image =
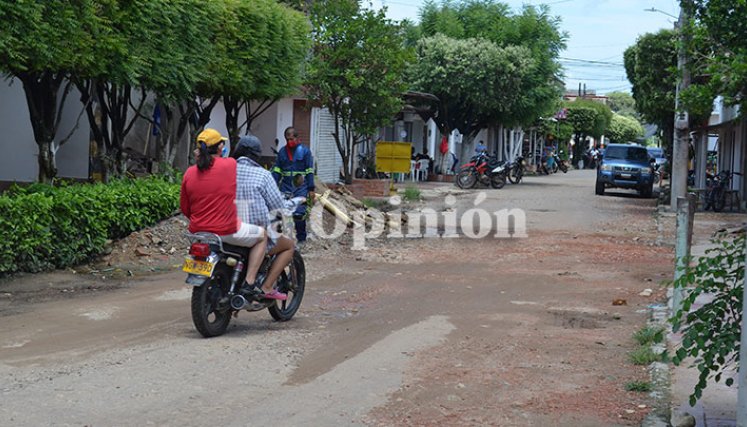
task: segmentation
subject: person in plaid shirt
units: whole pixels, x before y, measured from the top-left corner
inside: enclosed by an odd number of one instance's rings
[[[272,265],[260,289],[266,298],[281,299],[287,299],[287,295],[276,290],[273,286],[282,271],[290,262],[293,256],[294,248],[294,241],[272,229],[270,213],[275,212],[285,207],[284,199],[277,186],[271,173],[259,165],[258,161],[262,153],[261,142],[255,135],[241,136],[232,156],[237,160],[237,186],[236,201],[239,218],[248,223],[263,227],[268,233],[268,255],[276,255]]]

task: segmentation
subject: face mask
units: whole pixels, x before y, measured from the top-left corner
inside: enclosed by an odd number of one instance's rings
[[[296,147],[299,143],[298,139],[291,139],[290,141],[289,139],[287,143],[288,147],[292,149]]]

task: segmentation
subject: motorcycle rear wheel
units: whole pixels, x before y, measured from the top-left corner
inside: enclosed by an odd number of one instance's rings
[[[275,321],[288,321],[293,317],[299,308],[304,294],[305,286],[305,263],[299,251],[295,249],[291,263],[282,271],[278,280],[278,291],[288,294],[288,299],[284,301],[277,300],[274,304],[268,306],[268,311]]]
[[[563,161],[559,166],[560,170],[564,173],[566,173],[568,172],[568,168],[566,164]]]
[[[219,265],[208,282],[201,286],[193,288],[191,303],[191,310],[193,322],[197,330],[202,336],[207,338],[221,335],[225,333],[229,324],[231,317],[231,311],[226,304],[225,308],[219,307],[219,300],[227,295],[230,285],[230,281],[231,271],[226,265]]]
[[[459,188],[465,189],[469,189],[475,186],[477,180],[476,171],[473,169],[467,169],[459,172],[455,180],[456,184]]]
[[[505,186],[506,182],[506,178],[505,175],[501,174],[496,174],[491,177],[491,179],[490,183],[492,188],[497,189],[501,189]]]

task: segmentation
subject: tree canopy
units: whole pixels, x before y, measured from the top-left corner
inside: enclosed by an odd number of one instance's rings
[[[538,6],[525,5],[520,14],[513,14],[507,4],[491,0],[468,0],[459,2],[445,1],[441,3],[429,2],[421,9],[421,37],[431,37],[438,34],[455,39],[479,39],[488,41],[502,48],[519,46],[525,48],[519,89],[511,106],[494,115],[495,124],[500,123],[507,125],[525,125],[533,123],[541,116],[555,111],[563,89],[560,77],[561,68],[558,59],[559,53],[565,46],[566,34],[560,30],[560,19],[551,15],[547,6]]]
[[[469,139],[474,137],[480,130],[498,121],[502,115],[510,114],[512,109],[517,103],[523,80],[530,59],[526,48],[514,46],[502,48],[484,39],[473,39],[459,40],[440,35],[422,39],[417,48],[417,60],[409,72],[415,89],[432,93],[440,99],[438,113],[434,119],[443,133],[447,134],[456,128]]]
[[[689,47],[690,55],[696,59],[689,64],[694,78],[692,86],[685,95],[686,106],[698,113],[710,115],[710,109],[714,96],[722,96],[727,105],[739,105],[746,106],[747,90],[747,23],[747,5],[746,1],[722,0],[689,0],[682,3],[692,17],[691,26],[685,30],[691,32]]]
[[[645,121],[657,125],[664,135],[663,141],[666,146],[671,146],[673,135],[675,104],[675,93],[677,74],[676,70],[677,60],[676,33],[671,30],[660,30],[659,32],[646,34],[638,38],[636,44],[627,48],[624,54],[624,62],[627,76],[632,84],[632,91],[637,110]]]
[[[608,101],[608,105],[613,112],[624,116],[636,118],[637,119],[639,115],[636,109],[635,100],[631,94],[627,92],[615,91],[606,94]]]
[[[624,143],[633,142],[642,137],[644,133],[644,130],[642,126],[635,118],[625,116],[618,114],[613,114],[608,127],[605,132],[605,136],[615,143]]]

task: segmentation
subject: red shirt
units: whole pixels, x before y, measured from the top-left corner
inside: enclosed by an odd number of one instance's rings
[[[204,171],[199,171],[196,166],[189,167],[183,178],[180,197],[180,207],[182,212],[189,220],[189,231],[193,233],[200,231],[214,233],[220,235],[230,235],[237,231],[240,223],[235,202],[236,194],[236,161],[232,158],[215,157],[212,167]]]

